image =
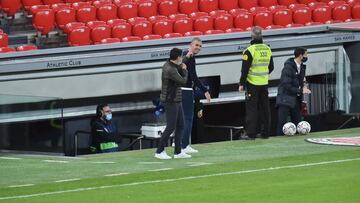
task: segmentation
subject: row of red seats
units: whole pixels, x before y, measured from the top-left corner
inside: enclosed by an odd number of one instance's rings
[[[22,45],[15,48],[6,46],[0,46],[0,53],[5,53],[14,52],[19,51],[17,52],[28,51],[36,50],[38,49],[37,46],[29,44],[30,45]]]

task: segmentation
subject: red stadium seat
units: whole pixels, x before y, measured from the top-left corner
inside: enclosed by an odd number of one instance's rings
[[[83,6],[85,7],[81,7],[77,10],[76,15],[77,21],[86,23],[90,21],[93,21],[97,20],[96,15],[96,8],[93,6]]]
[[[288,9],[287,8],[287,7],[283,5],[273,5],[275,6],[270,6],[269,9],[270,12],[274,14],[275,13],[280,10]]]
[[[247,30],[247,29],[252,27],[254,24],[253,20],[253,16],[252,14],[247,12],[248,13],[241,13],[234,18],[234,24],[235,28],[239,28],[243,30]]]
[[[106,44],[115,43],[119,43],[122,41],[120,39],[116,38],[107,38],[102,40],[101,39],[100,44]]]
[[[211,11],[218,10],[218,0],[199,0],[199,11],[204,12],[206,12],[210,13]]]
[[[181,19],[185,19],[188,18],[188,15],[184,14],[173,14],[169,16],[169,19],[173,20],[173,21]]]
[[[259,6],[258,1],[259,0],[238,0],[239,7],[242,8],[249,10],[250,9],[253,7],[257,7]]]
[[[113,4],[104,4],[106,5],[102,5],[97,8],[97,18],[98,20],[107,21],[109,20],[118,18],[117,13],[117,7]]]
[[[16,51],[28,51],[37,50],[38,49],[37,46],[33,45],[23,45],[16,47]]]
[[[313,21],[316,22],[326,23],[328,21],[332,20],[331,17],[332,16],[331,12],[331,8],[328,6],[321,6],[323,7],[318,7],[313,10],[312,17]]]
[[[76,20],[76,11],[74,9],[70,8],[63,8],[65,9],[61,9],[56,12],[55,17],[56,24],[60,29],[64,29],[65,25],[69,23],[77,21]]]
[[[99,44],[103,39],[110,38],[112,33],[111,32],[111,28],[107,25],[100,25],[102,26],[98,26],[91,29],[91,39],[94,44]]]
[[[118,17],[126,20],[135,17],[137,17],[138,9],[136,4],[132,2],[130,3],[125,3],[118,6]]]
[[[254,15],[254,25],[261,26],[259,27],[265,28],[273,24],[273,19],[272,14],[268,11],[262,11],[264,12],[259,12]]]
[[[265,7],[254,7],[249,10],[252,14],[256,14],[260,12],[265,12],[269,10]]]
[[[289,9],[291,9],[293,11],[300,8],[310,8],[305,4],[291,4],[290,6],[289,4]]]
[[[127,36],[129,37],[125,37],[120,40],[123,42],[127,42],[140,41],[143,39],[137,36]]]
[[[92,5],[97,8],[102,7],[100,6],[112,4],[112,0],[96,0],[92,2]]]
[[[305,25],[301,24],[289,24],[285,26],[287,27],[285,28],[291,28],[302,27]]]
[[[239,14],[242,13],[246,13],[249,11],[247,9],[239,8],[235,9],[233,9],[229,11],[230,14],[235,17]]]
[[[335,20],[343,21],[347,21],[347,20],[351,19],[351,8],[348,4],[345,4],[337,6],[332,9],[332,18]]]
[[[92,5],[91,2],[76,2],[72,4],[72,8],[75,8],[73,9],[78,10],[80,8],[90,6]]]
[[[142,38],[146,35],[148,35],[152,34],[152,24],[148,21],[142,21],[144,22],[139,22],[134,24],[132,27],[132,32],[134,36],[138,36],[138,37]]]
[[[132,34],[131,25],[128,23],[122,23],[124,24],[119,24],[114,26],[112,29],[112,37],[115,38],[121,39],[125,37],[131,36]]]
[[[35,5],[40,5],[44,4],[42,2],[42,0],[22,0],[22,4],[26,10],[30,10],[31,7]]]
[[[173,31],[173,22],[170,20],[159,20],[154,23],[153,24],[153,33],[158,35],[163,36],[168,33],[172,33]]]
[[[0,47],[0,53],[4,53],[15,52],[16,51],[15,48],[9,47]]]
[[[238,0],[219,0],[219,9],[229,11],[233,9],[239,8],[238,4]]]
[[[225,31],[226,30],[234,27],[233,18],[233,16],[229,14],[222,14],[224,15],[219,15],[219,16],[214,18],[214,29],[217,30],[221,30]]]
[[[186,37],[193,36],[198,36],[204,34],[200,31],[191,31],[184,33],[185,38]]]
[[[360,0],[348,0],[346,1],[348,5],[349,4],[351,6],[352,6],[357,3],[360,3]]]
[[[46,10],[50,9],[50,6],[48,5],[34,5],[36,6],[32,6],[30,9],[30,15],[33,15],[37,12],[41,10]]]
[[[319,7],[327,6],[327,4],[323,2],[312,2],[308,4],[308,7],[313,10]]]
[[[67,34],[70,34],[71,31],[77,28],[86,27],[85,23],[79,22],[74,22],[66,24],[63,31]]]
[[[281,5],[290,6],[292,4],[297,4],[298,3],[297,0],[278,0],[278,4]]]
[[[141,17],[149,18],[149,17],[157,15],[157,6],[156,2],[152,1],[144,1],[146,2],[139,3],[138,6],[138,15]]]
[[[176,0],[163,0],[165,1],[161,1],[158,5],[158,11],[160,15],[169,16],[173,14],[179,13],[178,12],[178,1]]]
[[[218,34],[222,34],[225,32],[222,30],[208,30],[203,34],[207,35]]]
[[[293,22],[296,24],[300,24],[305,25],[310,22],[312,22],[312,13],[310,9],[306,7],[302,8],[300,8],[293,10]]]
[[[265,28],[266,29],[268,30],[273,29],[280,29],[285,28],[283,26],[279,25],[270,25]]]
[[[318,0],[319,2],[323,2],[327,4],[328,3],[332,0]]]
[[[208,16],[203,16],[205,17],[200,17],[194,20],[193,27],[194,25],[194,30],[197,31],[203,32],[203,33],[207,31],[208,30],[212,30],[214,27],[214,23],[212,18]]]
[[[318,22],[309,22],[305,24],[305,26],[309,26],[322,25],[322,23]]]
[[[228,29],[224,32],[229,33],[238,32],[242,32],[244,31],[240,28],[232,28]]]
[[[1,33],[0,36],[0,47],[7,47],[8,45],[8,40],[9,42],[8,38],[8,35],[5,33]]]
[[[328,3],[328,7],[329,6],[332,8],[334,8],[340,5],[348,4],[344,1],[340,1],[338,0],[336,1],[331,1]]]
[[[90,28],[91,29],[92,29],[99,26],[104,26],[108,24],[104,21],[100,21],[94,20],[96,21],[90,21],[86,23],[86,26]]]
[[[219,17],[219,16],[228,14],[228,12],[224,10],[213,10],[215,11],[211,11],[209,14],[210,16],[214,18]]]
[[[40,34],[46,35],[54,28],[55,20],[55,14],[53,10],[52,9],[48,9],[46,10],[41,10],[39,11],[34,15],[32,20],[34,28],[40,32],[42,33]]]
[[[162,39],[162,36],[160,35],[154,34],[150,34],[152,35],[145,35],[143,38],[143,40],[153,40]]]
[[[198,8],[198,0],[180,0],[179,3],[179,10],[180,12],[188,15],[194,12],[198,12],[199,11]]]
[[[60,3],[56,4],[54,4],[49,7],[54,10],[55,13],[62,9],[68,8],[72,8],[70,4]],[[74,7],[73,9],[75,10]]]
[[[299,4],[307,4],[318,1],[316,0],[297,0]]]
[[[259,5],[262,7],[268,7],[276,5],[278,5],[278,4],[277,0],[259,0]]]
[[[112,20],[108,20],[107,23],[110,27],[113,27],[117,25],[126,23],[127,21],[123,19],[110,19]]]
[[[143,17],[134,17],[129,19],[128,18],[128,22],[132,25],[136,24],[137,23],[147,21],[147,19]]]
[[[189,17],[194,20],[195,19],[202,17],[210,16],[209,15],[209,14],[205,12],[194,12],[190,14]]]
[[[275,25],[287,26],[288,25],[293,23],[292,16],[292,12],[288,9],[282,9],[284,10],[279,10],[274,13],[273,16],[273,21]]]
[[[71,3],[80,2],[84,2],[87,0],[63,0],[65,4],[66,3]]]
[[[193,21],[189,18],[182,18],[174,21],[174,25],[173,28],[175,33],[179,33],[183,35],[187,32],[189,32],[193,30]]]
[[[149,18],[147,19],[152,23],[154,23],[158,21],[164,20],[168,20],[170,19],[166,16],[160,15],[156,15],[158,16],[152,16]]]
[[[352,18],[356,19],[360,19],[360,3],[357,3],[353,5],[352,8]]]
[[[63,0],[42,0],[43,2],[43,4],[48,5],[50,5],[59,3],[63,3]]]
[[[168,33],[163,36],[164,39],[169,38],[176,38],[184,36],[183,35],[179,33]]]
[[[89,45],[91,44],[90,35],[90,28],[86,27],[79,27],[81,28],[76,28],[71,31],[68,37],[68,42],[70,46],[80,46]]]

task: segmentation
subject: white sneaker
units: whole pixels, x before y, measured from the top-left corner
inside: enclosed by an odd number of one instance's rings
[[[194,153],[198,153],[198,150],[197,150],[193,148],[189,145],[184,149],[181,149],[187,154]]]
[[[191,155],[187,154],[186,153],[182,151],[181,153],[177,154],[174,155],[174,157],[175,159],[180,158],[191,158]]]
[[[165,150],[163,152],[159,153],[155,153],[155,157],[154,155],[155,158],[165,160],[173,158],[169,156],[168,156]]]

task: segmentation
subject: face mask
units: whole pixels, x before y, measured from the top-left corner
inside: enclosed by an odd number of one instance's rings
[[[307,62],[308,58],[309,57],[303,57],[302,61],[303,63]]]
[[[109,121],[112,119],[112,114],[110,113],[108,114],[106,114],[105,119]]]

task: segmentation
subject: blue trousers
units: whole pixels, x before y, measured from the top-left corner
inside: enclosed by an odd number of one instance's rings
[[[182,90],[182,103],[184,115],[184,127],[182,137],[182,147],[183,149],[187,147],[190,143],[190,139],[192,128],[194,113],[194,94],[192,90]]]

